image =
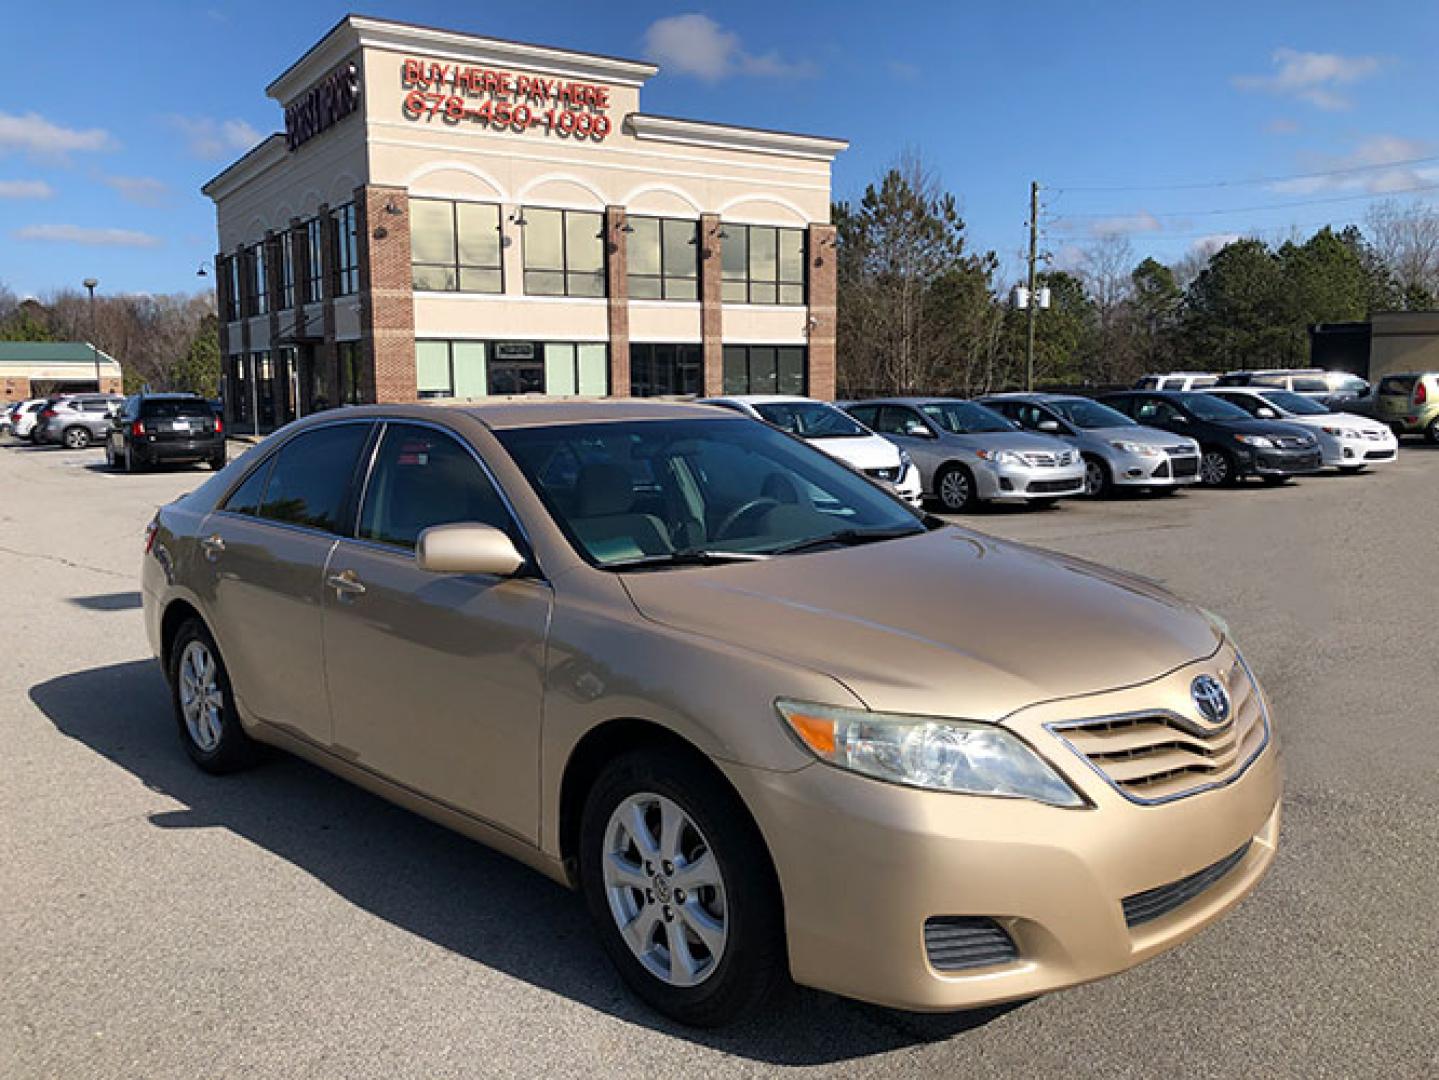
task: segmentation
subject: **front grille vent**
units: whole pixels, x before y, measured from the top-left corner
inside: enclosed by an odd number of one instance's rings
[[[1013,962],[1018,959],[1018,951],[1012,938],[999,924],[990,918],[966,916],[941,916],[928,918],[924,925],[925,948],[931,966],[937,971],[946,972],[991,966]]]
[[[1251,846],[1247,841],[1242,847],[1214,864],[1174,882],[1127,897],[1122,902],[1126,923],[1132,928],[1162,917],[1194,899],[1221,879],[1241,861]]]
[[[1231,697],[1230,721],[1216,727],[1169,712],[1143,713],[1099,718],[1050,728],[1082,756],[1119,792],[1137,803],[1166,802],[1237,779],[1266,746],[1270,733],[1261,698],[1242,662],[1236,661],[1222,680]]]

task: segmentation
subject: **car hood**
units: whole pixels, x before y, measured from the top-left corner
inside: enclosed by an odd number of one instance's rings
[[[1291,436],[1300,435],[1312,438],[1313,434],[1302,425],[1289,420],[1274,420],[1253,418],[1241,420],[1235,419],[1201,421],[1237,433],[1276,436]]]
[[[1130,442],[1148,446],[1167,447],[1177,448],[1191,445],[1193,440],[1188,437],[1140,425],[1082,429],[1082,435],[1108,442],[1117,441]]]
[[[897,447],[880,436],[871,434],[863,436],[816,438],[806,440],[812,445],[829,455],[859,469],[893,468],[899,466],[899,452]]]
[[[1069,445],[1059,438],[1019,431],[1004,431],[969,434],[957,434],[949,433],[943,436],[944,441],[954,441],[968,448],[1053,453],[1070,449]]]
[[[915,537],[748,563],[623,574],[622,579],[640,614],[656,623],[712,638],[837,678],[873,709],[998,720],[1030,704],[1142,683],[1215,652],[1221,641],[1204,614],[1149,580],[949,527]]]

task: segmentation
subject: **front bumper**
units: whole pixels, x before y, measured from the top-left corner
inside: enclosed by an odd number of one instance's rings
[[[1311,474],[1320,471],[1323,467],[1321,451],[1317,445],[1310,449],[1259,448],[1238,443],[1236,455],[1242,475],[1275,476],[1291,476]]]
[[[218,436],[206,436],[190,439],[157,438],[152,435],[134,439],[132,445],[137,457],[153,461],[191,459],[204,459],[223,452],[226,444],[223,438]]]
[[[1326,467],[1338,467],[1342,468],[1391,462],[1397,458],[1398,440],[1391,432],[1386,432],[1387,438],[1373,439],[1365,437],[1351,438],[1326,434],[1321,436],[1322,463]]]
[[[1025,501],[1076,496],[1084,493],[1085,475],[1083,460],[1076,454],[1074,463],[1067,466],[1032,466],[1008,464],[1000,465],[979,461],[973,471],[979,498],[986,501]]]
[[[917,1011],[957,1010],[1021,999],[1121,972],[1187,940],[1231,909],[1253,890],[1274,860],[1281,816],[1279,756],[1272,739],[1247,770],[1227,785],[1159,805],[1137,805],[1110,787],[1053,737],[1044,743],[1041,719],[1061,714],[1052,704],[1025,711],[1036,716],[1011,725],[1063,771],[1093,806],[1073,811],[1027,801],[920,791],[871,780],[818,763],[788,774],[729,765],[724,769],[754,814],[771,850],[784,894],[791,974],[801,984],[885,1005]],[[925,921],[945,917],[992,919],[1012,940],[1018,955],[1005,961],[959,971],[942,971],[933,966],[925,942]],[[1126,902],[1144,904],[1148,894],[1228,861],[1233,864],[1178,906],[1146,922],[1126,920]],[[1148,709],[1165,700],[1173,676],[1160,680],[1167,693],[1140,695]],[[1102,697],[1135,700],[1133,690]],[[1195,667],[1180,672],[1185,690]]]
[[[1191,485],[1199,482],[1199,454],[1197,446],[1192,454],[1165,454],[1161,456],[1144,456],[1116,450],[1107,458],[1112,482],[1117,486],[1146,487],[1166,487]]]

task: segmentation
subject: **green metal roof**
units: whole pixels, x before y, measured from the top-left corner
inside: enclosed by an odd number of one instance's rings
[[[32,342],[0,341],[0,364],[94,363],[94,353],[90,344],[83,342]],[[99,350],[102,361],[114,362],[114,358]]]

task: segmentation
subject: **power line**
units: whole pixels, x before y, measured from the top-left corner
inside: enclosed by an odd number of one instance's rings
[[[1103,186],[1079,186],[1060,184],[1052,185],[1051,189],[1067,192],[1117,192],[1194,190],[1248,186],[1350,175],[1368,171],[1397,168],[1439,162],[1439,155],[1423,157],[1294,174],[1253,178],[1161,184]]]
[[[1148,211],[1129,212],[1117,211],[1090,213],[1071,213],[1062,215],[1058,220],[1097,220],[1130,216],[1147,216],[1153,218],[1187,218],[1261,212],[1307,206],[1331,204],[1382,198],[1398,195],[1434,191],[1439,191],[1439,184],[1422,185],[1376,192],[1265,204],[1218,209],[1202,209],[1153,213]]]

